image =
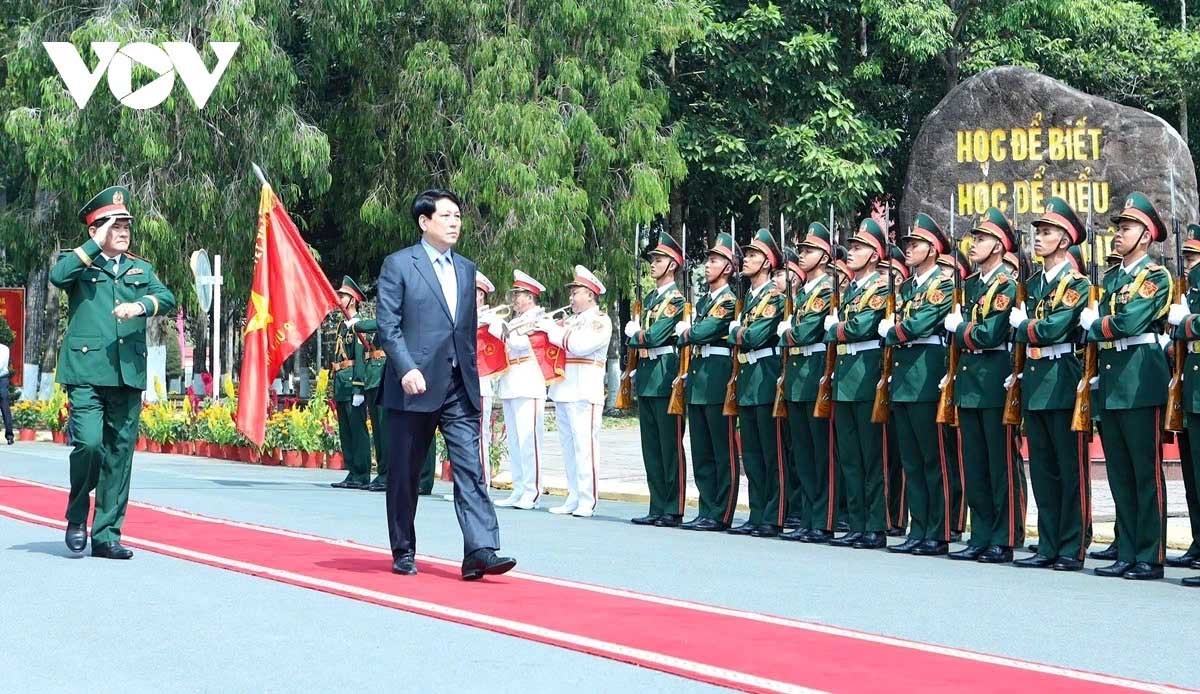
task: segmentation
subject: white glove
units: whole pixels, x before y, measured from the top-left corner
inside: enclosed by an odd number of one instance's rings
[[[781,321],[776,330],[777,336],[781,337],[792,330],[793,327],[792,322],[789,318],[785,320]]]
[[[362,405],[365,401],[365,396],[362,394],[354,394],[351,401],[352,407],[358,407]]]
[[[531,350],[531,344],[528,336],[519,334],[510,334],[506,344],[510,347],[520,350]]]
[[[690,323],[686,321],[679,321],[675,326],[674,332],[677,337],[688,331],[691,327]]]
[[[728,330],[728,334],[733,335],[737,329],[741,327],[740,321],[735,319],[729,325]]]
[[[1099,377],[1097,376],[1090,379],[1089,384],[1089,388],[1092,390],[1098,390],[1099,386]]]
[[[1157,334],[1157,340],[1159,345],[1161,349],[1166,349],[1171,342],[1171,337],[1166,334]]]
[[[881,319],[877,327],[877,331],[881,338],[886,338],[889,332],[895,325],[895,317],[886,317]]]
[[[97,244],[103,247],[106,243],[110,229],[116,221],[116,217],[110,217],[97,230],[95,234],[92,238]]]
[[[1181,303],[1177,304],[1172,304],[1170,307],[1167,320],[1170,325],[1175,326],[1179,325],[1189,313],[1189,310],[1187,305]]]
[[[350,328],[351,328],[359,321],[359,317],[357,315],[350,318],[345,321],[345,325]]]
[[[961,313],[957,311],[953,311],[946,316],[943,323],[944,328],[949,332],[955,332],[959,326],[961,326],[964,321]]]
[[[565,347],[564,343],[566,332],[566,328],[551,321],[545,329],[548,339],[551,343],[561,347]]]
[[[488,333],[498,340],[503,338],[503,323],[499,321],[495,321],[488,324]]]
[[[1010,373],[1005,379],[1003,385],[1004,389],[1008,390],[1012,387],[1015,381],[1014,375]]]
[[[636,320],[629,320],[624,327],[624,333],[626,337],[631,338],[641,331],[640,323]]]
[[[823,323],[823,328],[827,331],[837,324],[839,321],[838,317],[835,313],[825,316]]]
[[[556,326],[556,323],[548,317],[539,318],[535,323],[535,330],[549,333],[552,328]]]
[[[1028,314],[1024,306],[1017,305],[1012,308],[1009,314],[1009,325],[1015,329],[1019,329],[1024,322],[1028,320]]]
[[[939,382],[938,387],[939,390],[944,390],[947,384],[949,379],[949,375],[944,375]]]
[[[1081,312],[1079,319],[1079,324],[1084,331],[1089,331],[1092,324],[1099,319],[1099,314],[1097,309],[1089,307],[1085,307]]]

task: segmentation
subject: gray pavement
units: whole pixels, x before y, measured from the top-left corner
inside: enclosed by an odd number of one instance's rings
[[[1178,587],[1177,577],[1195,572],[1168,571],[1169,580],[1146,583],[896,555],[634,526],[625,519],[642,512],[641,503],[605,502],[597,518],[579,519],[501,508],[503,550],[516,556],[525,571],[853,628],[910,639],[1130,677],[1200,688],[1200,673],[1194,668],[1194,644],[1200,637],[1200,592]],[[559,691],[558,680],[596,675],[600,692],[631,686],[643,691],[692,690],[692,683],[605,661],[558,658],[559,651],[463,627],[409,625],[423,620],[381,608],[209,569],[143,552],[128,565],[61,558],[58,531],[5,522],[0,543],[0,592],[20,606],[17,618],[0,621],[0,644],[34,637],[30,650],[61,651],[72,634],[89,634],[88,643],[104,643],[120,631],[104,625],[106,613],[149,613],[145,619],[118,621],[140,633],[130,644],[158,644],[138,666],[191,678],[201,666],[196,645],[230,659],[233,667],[254,666],[284,672],[281,681],[295,683],[310,671],[324,684],[356,669],[361,682],[403,683],[410,670],[424,678],[414,691],[444,691],[483,671],[501,691]],[[341,473],[216,463],[181,456],[137,455],[132,494],[138,500],[380,546],[387,545],[382,494],[329,489]],[[66,481],[66,448],[44,444],[22,444],[0,451],[0,474],[61,485]],[[417,521],[421,552],[451,558],[461,557],[461,541],[451,505],[435,496],[422,501]],[[84,585],[121,585],[123,576],[133,591],[115,607],[91,608],[83,616],[62,608],[62,597]],[[405,650],[405,643],[437,644],[439,633],[453,640],[455,651],[486,651],[485,666],[468,673],[443,665],[445,646]],[[35,686],[58,659],[23,655],[4,667]],[[172,600],[188,604],[181,614],[193,615],[214,604],[192,633],[186,618],[172,622]],[[380,652],[378,645],[408,629],[417,635],[392,651]],[[21,687],[13,691],[59,691],[57,679],[44,686]],[[369,643],[364,655],[347,655],[349,644]],[[111,654],[120,662],[131,649],[119,644]],[[513,668],[505,657],[513,649],[524,667]],[[320,615],[306,614],[310,599],[321,603]],[[246,691],[261,691],[254,680],[238,680]],[[153,689],[153,672],[137,682]],[[360,611],[387,614],[360,620]],[[80,662],[90,666],[95,656],[80,655]],[[236,653],[256,647],[254,658]],[[308,648],[321,639],[324,652]],[[254,631],[271,630],[257,641]],[[312,636],[324,629],[334,637]]]

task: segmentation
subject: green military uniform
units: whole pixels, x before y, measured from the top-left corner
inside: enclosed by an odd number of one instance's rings
[[[908,523],[908,505],[906,497],[906,480],[896,431],[895,410],[889,407],[888,421],[883,424],[884,471],[885,475],[884,490],[889,535],[905,534]],[[897,285],[910,277],[903,252],[896,244],[888,244],[888,258],[879,265],[881,272],[897,272],[895,281]]]
[[[726,343],[729,323],[734,319],[736,299],[731,287],[726,285],[705,294],[696,304],[695,320],[679,337],[680,344],[692,350],[686,386],[688,424],[694,478],[699,494],[699,512],[697,518],[684,524],[683,528],[707,531],[728,529],[733,517],[738,496],[739,462],[735,441],[735,418],[722,414],[726,391],[733,370],[729,347]],[[726,259],[734,269],[737,261],[733,236],[721,232],[708,253]]]
[[[786,513],[786,499],[781,500],[782,489],[786,487],[786,473],[783,459],[781,422],[773,416],[773,406],[781,365],[779,357],[777,327],[782,317],[785,298],[768,280],[749,290],[737,323],[731,326],[727,342],[736,349],[739,366],[736,386],[743,466],[747,477],[750,512],[747,523],[730,530],[738,534],[748,534],[760,537],[773,537],[779,535]],[[778,267],[782,254],[768,230],[759,229],[745,250],[753,249],[764,255],[770,267]]]
[[[1013,324],[1015,341],[1027,344],[1026,359],[1021,378],[1023,420],[1029,449],[1029,474],[1038,510],[1038,555],[1020,561],[1017,565],[1036,567],[1054,566],[1060,570],[1081,569],[1088,540],[1086,533],[1090,519],[1090,477],[1088,453],[1089,433],[1071,431],[1071,419],[1082,368],[1074,346],[1079,337],[1078,317],[1086,305],[1091,283],[1080,271],[1083,266],[1080,246],[1072,245],[1066,260],[1054,267],[1045,267],[1028,278],[1024,310],[1028,319]],[[1080,242],[1087,233],[1067,201],[1052,197],[1047,204],[1047,214],[1033,223],[1037,226],[1050,225],[1064,230],[1073,244]]]
[[[639,350],[635,379],[643,460],[646,469],[650,498],[649,515],[634,520],[640,524],[677,525],[685,505],[686,464],[682,442],[684,431],[684,417],[667,413],[672,382],[678,375],[675,326],[683,317],[684,297],[673,282],[653,291],[645,297],[640,322],[640,330],[630,338],[629,348]],[[683,253],[676,241],[666,233],[660,233],[658,244],[647,254],[667,256],[683,267]]]
[[[885,344],[892,347],[892,370],[890,400],[904,474],[906,495],[911,518],[908,541],[890,549],[905,552],[922,545],[935,550],[948,542],[951,529],[947,463],[939,440],[930,434],[936,430],[937,403],[940,393],[939,384],[945,375],[946,351],[941,334],[944,319],[952,307],[954,279],[936,261],[922,275],[915,275],[900,286],[900,304],[894,325],[885,334]],[[950,242],[933,219],[922,213],[917,215],[906,242],[922,241],[930,245],[935,253],[946,252]]]
[[[1096,570],[1099,575],[1124,575],[1133,578],[1160,578],[1165,555],[1166,503],[1161,454],[1163,415],[1169,371],[1156,335],[1162,326],[1170,299],[1171,280],[1168,271],[1145,256],[1105,276],[1098,317],[1087,329],[1086,339],[1099,345],[1099,394],[1103,401],[1101,436],[1119,531],[1117,554],[1122,565]],[[1161,241],[1167,233],[1148,198],[1136,192],[1125,201],[1125,209],[1113,220],[1132,220],[1145,225],[1154,241]],[[1126,563],[1140,563],[1132,575]]]
[[[966,498],[971,511],[971,535],[967,550],[955,557],[992,562],[1011,561],[1012,548],[1023,544],[1025,508],[1024,475],[1012,427],[1003,423],[1003,410],[1006,393],[1004,382],[1012,372],[1008,344],[1011,334],[1008,318],[1016,293],[1016,284],[1001,262],[985,275],[982,270],[967,279],[964,292],[965,320],[954,329],[954,337],[961,350],[955,389],[955,404],[958,409]],[[1007,250],[1016,246],[1011,225],[995,208],[989,208],[972,232],[998,238]]]
[[[887,517],[883,490],[885,475],[882,465],[883,449],[883,427],[870,419],[881,373],[882,353],[876,328],[886,313],[888,283],[878,270],[874,270],[848,284],[840,302],[843,320],[830,326],[825,341],[838,343],[834,374],[834,404],[836,451],[846,494],[849,533],[830,542],[836,546],[882,547],[886,542]],[[862,221],[852,240],[870,246],[883,258],[886,254],[885,233],[873,219]]]
[[[789,512],[801,520],[799,531],[785,535],[785,539],[821,543],[830,540],[835,524],[837,489],[836,458],[833,448],[833,417],[819,418],[814,415],[821,383],[825,375],[827,349],[823,324],[833,305],[836,279],[827,271],[800,286],[794,298],[795,313],[788,330],[782,335],[784,346],[789,352],[784,391],[787,408],[787,425],[791,441],[790,462],[799,481],[800,503]],[[801,247],[815,248],[833,257],[831,232],[819,223],[812,223],[800,243]]]
[[[343,488],[364,489],[369,486],[371,465],[371,441],[367,427],[366,380],[367,375],[366,338],[357,331],[358,319],[352,318],[338,324],[332,367],[333,375],[333,392],[339,429],[339,437],[348,477],[332,486]],[[365,295],[353,279],[346,275],[337,293],[348,295],[357,302],[363,302]],[[357,405],[353,403],[355,396],[363,396],[363,402]]]
[[[952,540],[957,541],[966,528],[967,508],[963,487],[964,474],[962,457],[960,453],[959,429],[955,426],[938,423],[938,435],[943,451],[943,455],[947,462],[948,484],[951,502],[951,522]],[[958,279],[964,283],[969,271],[969,262],[959,249],[955,248],[939,257],[938,262],[952,273],[958,273]]]
[[[146,317],[171,314],[175,307],[175,296],[160,282],[150,262],[126,252],[113,259],[104,258],[100,246],[92,238],[72,250],[60,254],[49,275],[50,282],[68,294],[67,324],[57,362],[56,381],[64,386],[68,395],[73,448],[69,458],[71,487],[65,517],[70,525],[86,527],[90,503],[89,495],[94,489],[96,501],[92,531],[93,553],[103,552],[106,545],[119,541],[128,500],[133,450],[136,439],[147,368]],[[131,219],[125,205],[130,192],[122,187],[111,187],[99,193],[78,214],[85,225],[100,227],[109,219]],[[114,306],[135,302],[143,308],[141,316],[120,320],[113,315]]]
[[[375,319],[365,319],[355,323],[354,328],[355,332],[368,342],[364,350],[364,405],[371,423],[371,436],[377,470],[377,474],[367,487],[371,491],[386,491],[388,466],[388,459],[385,452],[387,430],[386,425],[386,408],[382,407],[378,400],[380,386],[387,361],[387,356],[379,343],[378,324]]]
[[[1200,452],[1200,445],[1193,449],[1191,442],[1194,437],[1200,444],[1200,264],[1187,271],[1186,291],[1184,301],[1188,308],[1188,314],[1173,328],[1172,337],[1186,344],[1188,349],[1185,358],[1183,386],[1185,392],[1183,401],[1185,422],[1184,431],[1176,434],[1181,460],[1181,473],[1185,487],[1185,498],[1188,509],[1192,542],[1183,555],[1166,559],[1166,564],[1176,566],[1190,566],[1192,561],[1200,559],[1200,504],[1197,493],[1200,482],[1196,474],[1200,469],[1196,459]],[[1187,226],[1186,239],[1182,244],[1184,254],[1200,254],[1200,224]]]

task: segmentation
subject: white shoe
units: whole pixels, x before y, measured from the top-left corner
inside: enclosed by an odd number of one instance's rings
[[[575,517],[584,518],[588,518],[594,516],[594,511],[580,508],[571,513]]]
[[[512,505],[515,508],[526,510],[533,510],[538,508],[538,503],[533,498],[523,497]]]
[[[494,505],[498,507],[511,507],[516,506],[521,497],[515,496],[510,496],[508,498],[494,502]]]
[[[549,513],[557,515],[565,515],[575,513],[577,506],[575,505],[563,504],[548,509]]]

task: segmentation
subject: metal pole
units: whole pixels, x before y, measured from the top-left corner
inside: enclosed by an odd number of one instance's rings
[[[219,401],[221,394],[221,361],[220,354],[222,341],[220,329],[221,317],[221,280],[222,276],[221,261],[221,255],[214,255],[213,274],[214,281],[213,292],[213,312],[212,357],[213,393],[210,394],[214,401]]]

